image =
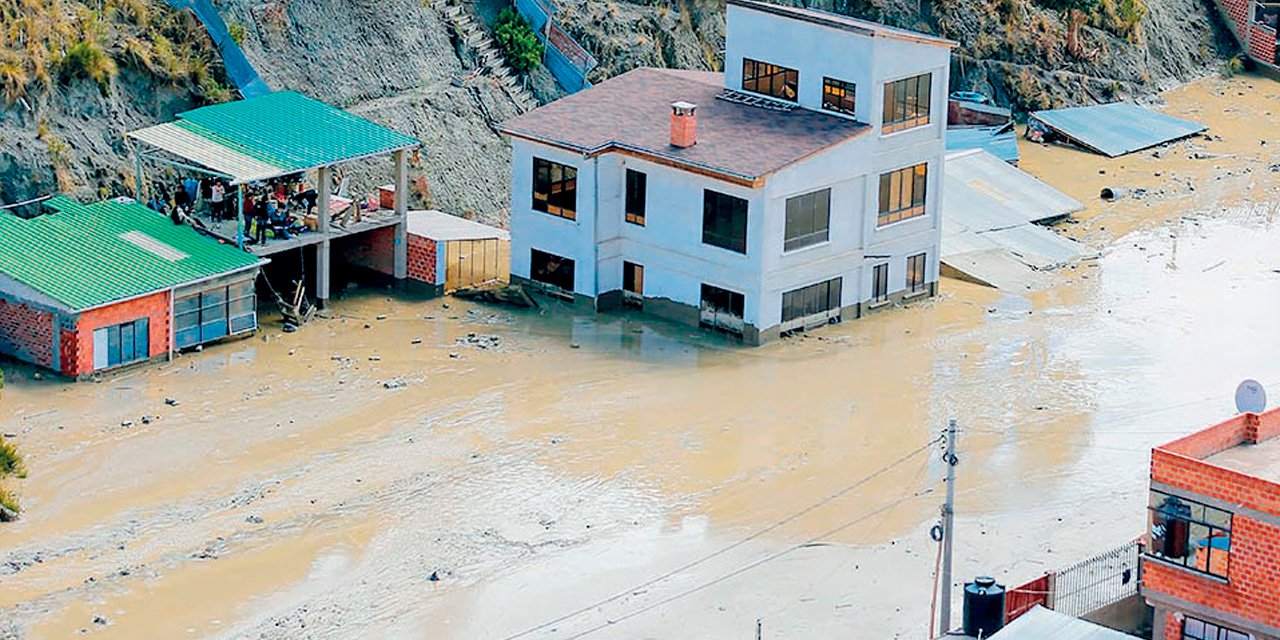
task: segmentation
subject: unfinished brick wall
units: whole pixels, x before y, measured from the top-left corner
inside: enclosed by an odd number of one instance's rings
[[[1268,27],[1252,24],[1249,29],[1248,55],[1255,60],[1266,63],[1275,64],[1276,60],[1276,33]]]
[[[170,331],[169,320],[169,291],[165,291],[87,312],[81,315],[77,324],[76,345],[73,368],[63,373],[74,376],[85,375],[93,372],[94,354],[93,350],[94,330],[140,319],[144,317],[149,318],[149,356],[154,357],[168,353]]]
[[[1227,581],[1155,561],[1144,562],[1143,582],[1144,588],[1276,628],[1280,625],[1280,527],[1248,516],[1239,509],[1233,516]],[[1246,414],[1152,450],[1151,480],[1248,509],[1280,517],[1280,484],[1207,463],[1200,459],[1245,443],[1254,443],[1280,436],[1280,409],[1258,415]],[[1165,634],[1167,639],[1176,640],[1182,624],[1169,612],[1166,617]]]
[[[342,248],[339,257],[345,262],[370,269],[394,277],[395,227],[385,227],[342,240]]]
[[[31,363],[51,369],[58,369],[55,342],[56,317],[54,313],[33,307],[20,301],[0,297],[0,353]]]
[[[437,266],[437,242],[432,239],[409,233],[407,250],[408,258],[408,277],[423,282],[434,284],[444,284],[438,281]]]

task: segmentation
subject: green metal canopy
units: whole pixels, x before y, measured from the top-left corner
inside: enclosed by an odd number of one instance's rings
[[[295,92],[275,92],[254,98],[205,107],[178,114],[178,120],[129,133],[129,137],[168,152],[226,177],[236,184],[270,179],[324,166],[415,148],[420,145],[416,139],[381,126]]]
[[[56,212],[29,219],[0,214],[0,246],[22,248],[14,251],[0,251],[0,272],[75,311],[83,311],[114,302],[192,282],[252,268],[267,261],[203,235],[187,225],[176,225],[169,219],[139,204],[108,201],[84,206],[61,196],[45,203]]]

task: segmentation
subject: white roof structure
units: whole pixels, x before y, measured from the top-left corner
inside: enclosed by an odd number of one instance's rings
[[[1071,262],[1085,255],[1085,247],[1034,223],[1064,217],[1083,208],[1080,203],[981,148],[949,154],[945,161],[942,212],[943,232],[941,252],[942,262],[968,279],[1000,289],[1023,290],[1039,285],[1044,278],[1039,273]]]
[[[469,240],[484,240],[488,239],[511,240],[509,231],[469,220],[436,210],[427,210],[423,211],[410,211],[407,215],[407,233],[440,241]]]
[[[1037,606],[1020,616],[1001,630],[990,636],[990,640],[1136,640],[1133,636],[1041,607]]]

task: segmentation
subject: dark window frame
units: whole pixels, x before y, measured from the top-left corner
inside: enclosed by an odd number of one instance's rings
[[[530,279],[543,285],[549,286],[566,293],[571,294],[575,291],[576,281],[576,262],[572,259],[536,249],[530,248]],[[544,268],[539,266],[557,259],[556,274],[551,274]],[[561,270],[567,265],[567,270]]]
[[[792,197],[785,201],[784,239],[783,248],[784,253],[828,242],[830,237],[831,188],[825,188]]]
[[[850,116],[856,116],[856,83],[846,81],[828,77],[823,77],[822,108],[832,112]]]
[[[927,290],[927,252],[922,252],[908,257],[906,263],[907,283],[907,289],[909,293],[918,293]]]
[[[702,243],[745,255],[747,251],[747,242],[749,207],[749,201],[745,199],[704,188],[704,212],[702,230]]]
[[[798,102],[799,71],[779,65],[751,59],[743,57],[742,86],[743,90],[790,102]]]
[[[882,123],[882,133],[892,133],[931,124],[932,72],[921,74],[885,83],[884,88]]]
[[[1250,634],[1245,633],[1197,618],[1185,614],[1180,631],[1180,640],[1251,640]]]
[[[702,283],[700,288],[699,319],[700,326],[740,336],[745,334],[745,294],[716,286]]]
[[[835,310],[839,311],[842,307],[842,297],[843,277],[837,277],[831,279],[805,286],[783,293],[782,297],[781,322],[785,323]]]
[[[640,226],[645,226],[646,222],[647,174],[633,169],[626,169],[625,182],[624,209],[626,222]]]
[[[1197,573],[1230,580],[1231,558],[1231,535],[1234,513],[1181,496],[1151,489],[1149,494],[1148,513],[1148,529],[1151,544],[1146,547],[1145,555]],[[1201,531],[1205,542],[1204,569],[1199,566],[1199,539]],[[1214,541],[1225,538],[1226,544],[1221,556],[1215,553]]]
[[[105,331],[107,338],[106,368],[112,368],[146,360],[150,358],[150,316],[146,316],[130,321],[99,328],[94,331]]]
[[[928,190],[928,162],[893,170],[880,175],[877,227],[880,227],[925,215]]]
[[[644,274],[645,270],[644,265],[627,261],[623,261],[623,295],[624,303],[639,306],[643,300],[644,292]]]
[[[889,286],[888,281],[890,268],[889,263],[885,262],[874,266],[872,270],[872,303],[878,303],[887,302],[889,298]]]
[[[198,291],[175,299],[174,306],[174,340],[176,348],[183,349],[206,343],[222,337],[236,335],[257,329],[256,307],[256,293],[253,280],[243,280]],[[195,330],[195,340],[191,341],[187,335]],[[219,313],[209,313],[216,309]],[[209,303],[206,298],[213,299]]]
[[[541,158],[533,157],[532,196],[532,209],[554,216],[570,220],[576,220],[576,206],[577,168]]]

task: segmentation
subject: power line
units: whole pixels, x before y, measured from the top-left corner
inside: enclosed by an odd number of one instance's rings
[[[549,621],[505,637],[503,640],[515,640],[582,614],[636,592],[713,559],[779,528],[843,496],[925,451],[942,441],[943,437],[938,437],[904,455],[897,460],[826,496],[804,508],[749,535],[742,539],[716,551],[680,566],[646,582],[627,589],[607,598],[575,610]]]
[[[824,539],[833,536],[866,520],[889,510],[903,503],[919,497],[931,491],[934,485],[926,488],[892,502],[792,547],[772,554],[707,582],[623,615],[617,618],[567,637],[565,640],[576,640],[669,603],[689,596],[767,563],[776,560],[797,550],[820,542]]]

